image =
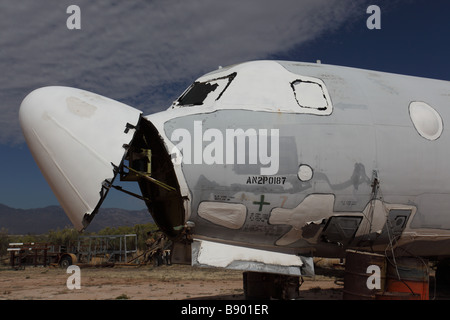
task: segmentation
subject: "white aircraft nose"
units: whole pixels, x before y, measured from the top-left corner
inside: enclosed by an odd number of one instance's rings
[[[81,230],[87,226],[103,200],[109,188],[108,182],[112,182],[116,174],[115,167],[120,165],[126,151],[123,146],[130,143],[141,115],[140,111],[121,103],[99,95],[79,89],[64,87],[44,87],[31,92],[22,102],[19,113],[20,122],[28,146],[35,160],[63,208],[76,229]]]

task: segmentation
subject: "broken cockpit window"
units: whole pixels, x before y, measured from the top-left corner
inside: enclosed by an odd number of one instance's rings
[[[206,105],[215,101],[219,100],[223,94],[235,77],[237,73],[232,73],[232,74],[222,77],[202,82],[195,81],[186,91],[174,104],[176,106],[187,106]]]
[[[291,86],[294,92],[295,98],[299,106],[303,108],[307,108],[319,110],[327,110],[330,104],[328,103],[326,95],[321,85],[315,82],[297,80],[293,82],[292,81]]]

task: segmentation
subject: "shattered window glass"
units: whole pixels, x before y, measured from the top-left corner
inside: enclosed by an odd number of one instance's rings
[[[203,82],[194,82],[186,91],[175,103],[176,106],[193,106],[209,104],[220,99],[220,98],[235,77],[237,73],[233,73],[227,76],[214,79]]]

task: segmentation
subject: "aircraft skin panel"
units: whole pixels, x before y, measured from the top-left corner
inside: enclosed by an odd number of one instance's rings
[[[314,276],[314,265],[311,257],[304,257],[276,252],[269,252],[265,250],[235,246],[228,244],[219,243],[196,239],[192,245],[193,249],[192,252],[193,254],[192,265],[204,267],[215,267],[232,269],[237,270],[250,270],[260,272],[264,272],[289,275],[294,276]]]
[[[30,148],[32,154],[50,186],[76,229],[83,230],[87,225],[109,189],[104,180],[112,181],[116,175],[114,165],[118,167],[126,151],[123,146],[131,141],[135,130],[131,128],[127,130],[127,123],[136,125],[140,116],[140,111],[110,99],[82,90],[64,87],[45,87],[34,91],[25,98],[20,109],[20,119],[25,138]]]
[[[239,232],[234,233],[238,239],[247,233],[247,238],[256,237],[265,244],[274,243],[291,227],[284,225],[269,225],[268,220],[271,208],[281,207],[286,208],[295,206],[310,193],[337,194],[336,211],[363,210],[370,198],[374,151],[368,142],[374,139],[371,130],[361,126],[361,134],[356,136],[361,145],[367,146],[352,156],[352,162],[339,163],[336,157],[335,145],[341,145],[339,154],[345,155],[351,153],[355,146],[355,141],[350,139],[354,134],[356,128],[343,126],[342,130],[346,131],[348,138],[342,143],[332,131],[342,129],[333,124],[317,125],[317,123],[326,122],[325,117],[314,118],[314,124],[310,124],[304,115],[279,115],[263,112],[219,110],[215,113],[178,118],[165,122],[168,129],[166,135],[171,137],[175,130],[186,129],[186,132],[194,132],[193,124],[202,118],[203,132],[211,128],[218,129],[224,138],[230,122],[234,123],[233,128],[239,128],[245,131],[251,128],[268,128],[259,124],[273,123],[273,118],[277,119],[278,123],[271,125],[279,130],[280,154],[277,174],[270,176],[261,175],[260,169],[272,165],[251,165],[247,163],[238,164],[236,158],[233,164],[227,164],[223,157],[224,164],[201,165],[195,163],[192,154],[190,164],[183,159],[181,166],[192,195],[191,220],[196,223],[196,230],[202,234],[223,236],[222,232],[228,233],[228,231],[209,223],[202,227],[202,221],[198,221],[194,213],[202,201],[218,201],[244,204],[248,209],[247,220]],[[301,181],[298,176],[301,163],[313,166],[313,177],[308,181]],[[337,165],[342,166],[338,175],[330,176],[328,170]],[[191,145],[202,142],[202,138],[198,139],[191,135]],[[321,148],[307,140],[322,140]],[[263,195],[268,204],[258,205]],[[301,141],[297,141],[295,135],[302,136]],[[250,118],[255,124],[248,124]],[[320,163],[320,167],[316,165],[313,163]],[[206,141],[205,146],[211,144]]]
[[[328,115],[332,113],[333,107],[329,94],[326,87],[321,79],[306,76],[289,72],[278,63],[271,61],[258,61],[250,63],[244,63],[231,68],[220,69],[216,72],[201,77],[193,83],[217,86],[217,90],[213,90],[205,99],[203,105],[210,109],[218,108],[223,109],[233,109],[237,108],[248,110],[263,110],[269,112],[290,112],[323,115]],[[177,109],[184,106],[183,95],[170,107]],[[228,85],[219,86],[216,79],[221,79],[230,77]],[[302,95],[303,91],[308,89],[312,93],[305,99]],[[200,105],[197,101],[194,106],[198,107]],[[192,104],[193,100],[191,98],[188,103]]]
[[[143,117],[144,125],[124,131],[126,123],[135,125],[141,116],[138,110],[84,94],[54,90],[39,97],[33,94],[25,100],[21,109],[22,124],[27,141],[41,168],[65,209],[80,229],[85,213],[94,212],[103,197],[100,193],[104,181],[115,177],[111,164],[119,165],[124,155],[123,143],[137,150],[149,140],[154,141],[155,176],[164,183],[166,175],[176,191],[162,190],[141,179],[139,183],[149,209],[153,208],[163,229],[174,237],[182,234],[183,228],[202,239],[293,254],[313,254],[321,256],[342,256],[346,248],[368,248],[383,252],[391,246],[400,247],[411,253],[426,255],[449,255],[450,223],[447,212],[450,205],[449,167],[450,137],[446,124],[450,119],[450,82],[331,65],[280,61],[256,61],[218,69],[199,78],[165,111]],[[65,106],[60,110],[33,109],[25,106],[40,105],[42,101]],[[105,110],[122,120],[105,123]],[[81,164],[74,155],[85,154],[87,160]],[[70,149],[63,145],[70,140]]]
[[[190,220],[195,223],[195,232],[210,239],[221,239],[258,245],[288,246],[313,250],[325,245],[302,237],[299,223],[311,222],[302,218],[295,223],[275,224],[277,210],[300,208],[307,196],[325,197],[332,194],[334,198],[327,213],[316,216],[318,220],[346,214],[358,214],[361,218],[372,204],[371,200],[382,197],[383,201],[375,203],[383,209],[388,205],[409,205],[418,209],[409,218],[404,233],[413,228],[416,236],[420,234],[420,230],[432,226],[440,229],[440,238],[448,237],[450,226],[445,215],[446,206],[441,206],[431,199],[440,198],[449,199],[450,191],[444,179],[436,181],[437,176],[446,177],[450,172],[446,163],[449,148],[442,147],[448,138],[444,129],[436,140],[424,139],[414,126],[409,110],[412,101],[426,101],[445,119],[444,103],[448,103],[449,86],[447,82],[370,71],[313,64],[300,64],[286,69],[323,81],[332,102],[333,111],[329,114],[308,113],[303,110],[297,112],[279,107],[284,102],[274,103],[271,111],[258,105],[242,107],[239,103],[222,105],[220,100],[213,104],[181,107],[173,106],[164,116],[159,128],[164,128],[164,137],[175,147],[180,141],[180,128],[190,133],[190,147],[203,151],[205,157],[194,158],[194,154],[177,150],[183,177],[192,195]],[[249,156],[244,164],[226,163],[226,129],[256,130],[279,130],[279,159],[277,175],[261,175],[262,163],[248,164]],[[213,201],[244,204],[248,210],[246,220],[238,232],[231,232],[219,224],[204,219],[196,214],[201,201]],[[301,164],[310,167],[313,175],[307,182],[299,178]],[[231,73],[235,69],[231,68],[202,77],[197,81],[206,81],[210,77]],[[225,99],[239,78],[241,72],[236,68],[236,77],[220,99]],[[223,150],[216,156],[216,137],[223,138]],[[373,183],[375,178],[379,181],[378,194],[374,194]],[[381,227],[386,221],[385,209],[381,219]],[[352,245],[363,243],[360,236]],[[259,91],[252,82],[250,90]],[[418,89],[411,95],[411,88]],[[434,217],[428,219],[428,212]]]

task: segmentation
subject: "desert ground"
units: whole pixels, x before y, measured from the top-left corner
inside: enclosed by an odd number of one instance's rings
[[[0,300],[115,300],[245,300],[242,271],[213,268],[202,268],[176,264],[156,266],[150,265],[130,266],[116,265],[112,267],[81,266],[80,273],[80,289],[69,289],[67,283],[72,274],[65,269],[55,266],[27,266],[15,269],[4,263],[0,268]],[[343,300],[344,279],[345,271],[344,267],[335,260],[315,261],[315,277],[302,277],[299,300]],[[443,292],[435,290],[434,271],[431,269],[429,282],[430,292],[430,300],[450,300],[450,290]]]
[[[244,300],[243,283],[243,276],[241,271],[210,268],[201,268],[184,265],[163,265],[158,267],[146,265],[142,266],[119,266],[103,268],[95,267],[80,268],[80,289],[68,289],[67,280],[71,275],[64,269],[57,267],[29,266],[16,270],[8,266],[0,266],[0,300],[114,300],[118,299],[141,300],[193,300],[197,299],[226,300]],[[324,273],[318,274],[313,278],[305,278],[300,288],[300,299],[317,300],[338,300],[342,299],[343,282],[340,276],[340,270],[329,270],[328,274]]]

